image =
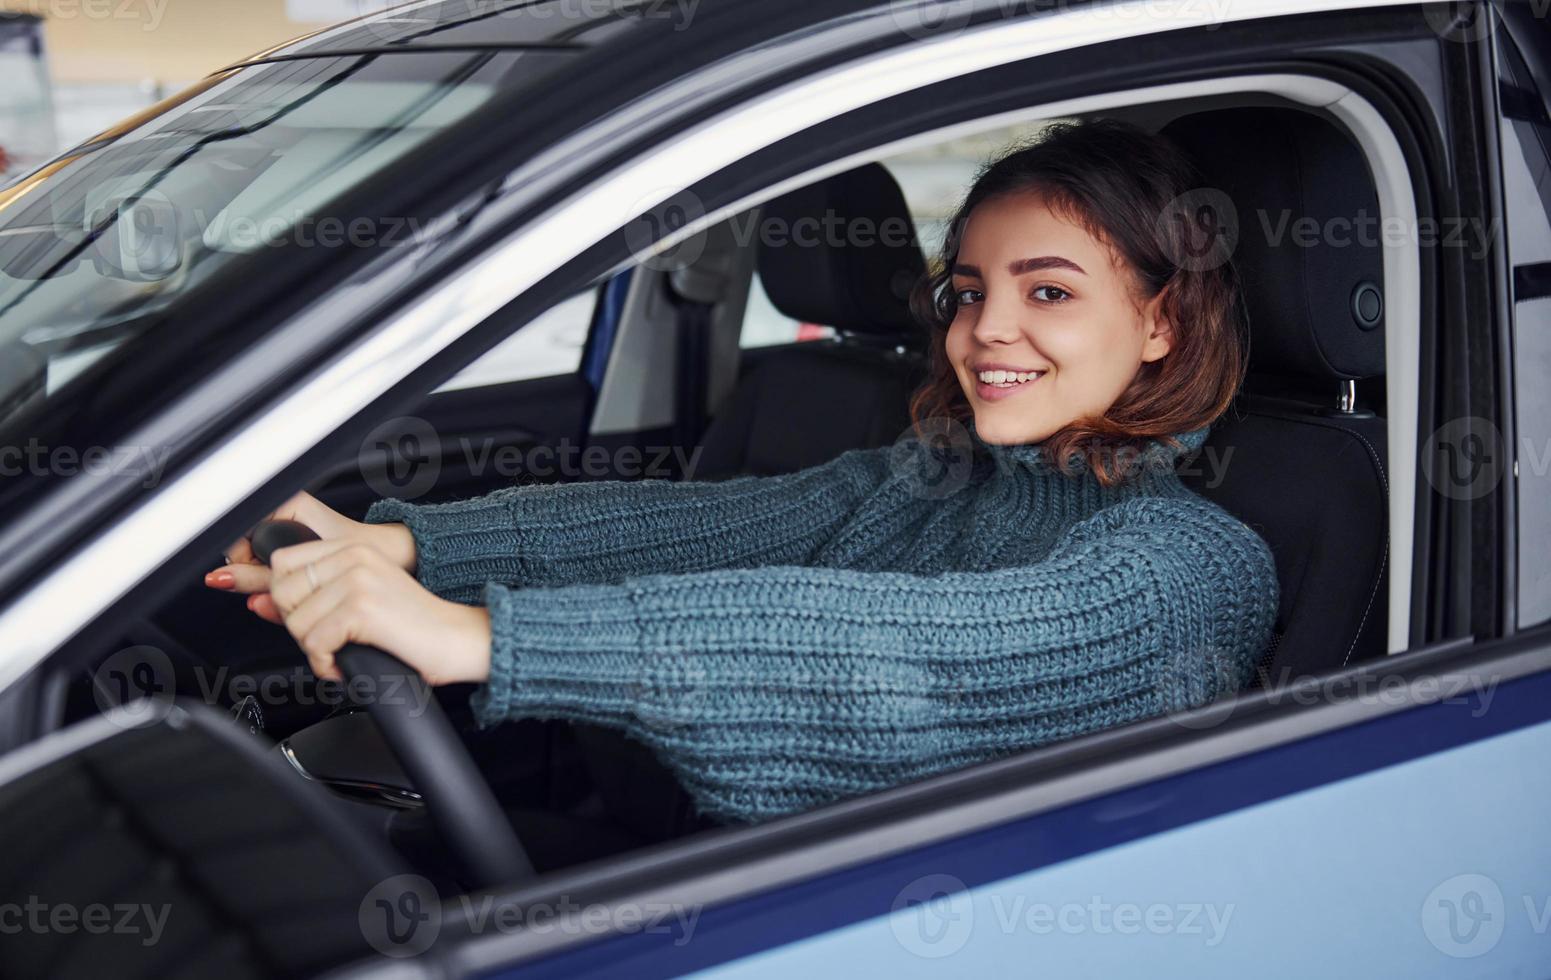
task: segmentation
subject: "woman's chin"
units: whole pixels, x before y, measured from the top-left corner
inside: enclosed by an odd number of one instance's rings
[[[986,444],[999,445],[1012,445],[1040,442],[1050,434],[1039,426],[1031,426],[1025,421],[1015,420],[999,417],[988,417],[988,413],[980,412],[975,415],[975,432]]]

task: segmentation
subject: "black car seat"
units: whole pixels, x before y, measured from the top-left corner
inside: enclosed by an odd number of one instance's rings
[[[1361,151],[1334,123],[1307,111],[1281,108],[1236,108],[1195,113],[1174,120],[1161,130],[1193,159],[1207,186],[1225,192],[1238,211],[1238,242],[1232,258],[1241,277],[1249,328],[1249,374],[1235,405],[1215,425],[1200,453],[1182,469],[1187,483],[1262,534],[1274,554],[1282,592],[1274,634],[1257,682],[1267,687],[1385,654],[1388,538],[1386,423],[1382,413],[1385,315],[1377,191]],[[1315,242],[1295,232],[1299,221],[1312,218],[1324,232]]]
[[[921,381],[925,336],[909,314],[908,295],[925,266],[911,217],[899,186],[883,165],[869,164],[783,195],[763,208],[759,221],[784,233],[759,246],[756,261],[761,282],[776,309],[796,320],[835,327],[837,341],[804,343],[754,355],[757,360],[717,412],[703,438],[698,478],[714,479],[743,474],[766,475],[789,472],[826,462],[848,449],[887,445],[907,428],[909,395]]]
[[[763,207],[761,223],[777,222],[782,233],[761,244],[755,261],[764,287],[776,309],[796,320],[834,326],[837,340],[810,342],[761,353],[706,428],[696,479],[789,473],[827,461],[849,449],[888,445],[907,429],[909,396],[922,378],[924,337],[909,314],[908,293],[925,266],[904,195],[884,167],[871,163],[786,194]],[[575,735],[608,819],[645,842],[664,840],[713,824],[694,815],[691,799],[647,747],[611,729],[576,725]]]

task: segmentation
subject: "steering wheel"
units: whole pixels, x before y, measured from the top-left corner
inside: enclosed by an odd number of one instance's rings
[[[489,786],[420,675],[397,657],[374,648],[350,643],[337,652],[336,662],[347,681],[359,678],[369,691],[405,690],[397,685],[417,685],[416,697],[370,698],[366,709],[424,801],[435,828],[477,886],[489,887],[534,875],[532,864]],[[250,535],[254,554],[267,565],[274,550],[318,539],[313,529],[293,520],[262,521]]]

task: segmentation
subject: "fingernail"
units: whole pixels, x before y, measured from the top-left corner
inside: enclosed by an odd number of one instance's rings
[[[208,573],[205,577],[205,584],[210,587],[220,589],[232,589],[235,585],[235,578],[232,572],[221,570],[217,570]]]
[[[256,609],[256,596],[250,595],[246,600],[247,608],[251,611]]]

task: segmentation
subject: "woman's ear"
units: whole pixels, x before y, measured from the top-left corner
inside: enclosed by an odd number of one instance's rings
[[[1164,308],[1164,300],[1167,293],[1166,288],[1146,304],[1143,313],[1143,326],[1145,337],[1140,359],[1145,363],[1155,362],[1168,354],[1173,348],[1173,325],[1167,317]]]

